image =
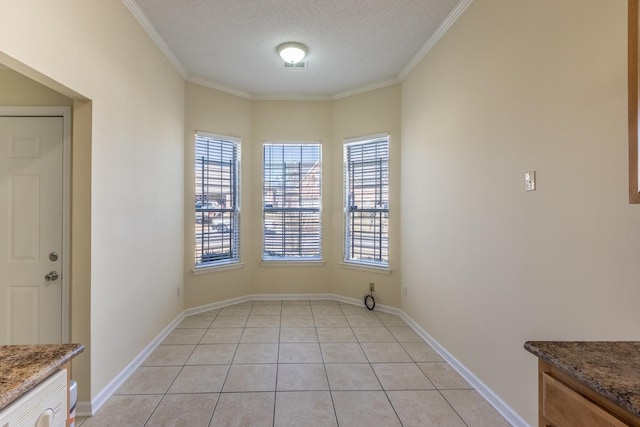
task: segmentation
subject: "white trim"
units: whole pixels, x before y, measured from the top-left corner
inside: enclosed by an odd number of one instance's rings
[[[296,260],[283,258],[279,259],[264,259],[258,264],[262,267],[280,267],[284,266],[307,267],[319,267],[324,266],[325,262],[323,259],[306,259]]]
[[[163,52],[166,57],[183,79],[187,78],[188,74],[186,70],[169,47],[165,41],[148,18],[134,0],[122,0],[125,5],[130,11],[134,17],[147,33],[159,49]]]
[[[53,117],[63,117],[63,175],[62,190],[63,194],[62,243],[61,288],[61,314],[62,322],[61,341],[67,344],[70,340],[70,284],[71,266],[70,262],[71,254],[70,238],[71,234],[71,108],[66,106],[0,106],[0,116]]]
[[[267,236],[264,231],[261,234],[261,249],[262,253],[259,265],[262,267],[289,266],[324,266],[323,252],[324,248],[322,220],[323,214],[324,185],[323,187],[324,173],[323,141],[301,141],[289,140],[283,141],[263,140],[262,145],[261,191],[262,195],[261,200],[261,222],[264,229],[265,225],[265,210],[266,206],[265,195],[266,169],[266,151],[267,146],[285,146],[316,147],[319,149],[318,158],[303,178],[303,181],[318,164],[319,166],[320,180],[319,184],[320,190],[319,198],[320,204],[317,209],[319,222],[318,241],[319,257],[304,257],[298,258],[286,256],[278,257],[264,257]],[[272,208],[276,210],[279,208]]]
[[[195,276],[213,272],[214,270],[221,271],[243,268],[244,264],[241,260],[241,202],[242,196],[241,192],[242,162],[242,138],[233,136],[220,134],[204,131],[196,130],[194,134],[194,151],[195,169],[197,170],[199,160],[198,157],[199,143],[204,143],[208,147],[210,143],[222,146],[232,146],[223,149],[232,148],[233,156],[235,160],[232,170],[234,176],[232,188],[232,192],[235,196],[233,202],[233,209],[230,209],[232,216],[231,221],[237,221],[238,227],[233,227],[231,233],[231,244],[230,248],[232,257],[229,259],[212,261],[198,264],[197,259],[194,259],[192,271]],[[197,184],[200,178],[198,174],[194,173],[194,183]],[[202,247],[201,259],[205,252],[205,248]],[[204,218],[202,228],[204,233]],[[198,214],[197,208],[194,214]],[[207,154],[208,158],[212,157]]]
[[[381,139],[385,138],[390,139],[390,132],[383,132],[375,134],[355,137],[352,137],[343,139],[343,144],[347,145],[356,143],[365,142]]]
[[[358,270],[386,274],[390,274],[391,270],[389,262],[388,249],[386,263],[381,258],[379,262],[369,262],[362,260],[351,258],[352,241],[351,218],[352,214],[358,211],[356,206],[356,210],[352,210],[350,205],[356,203],[351,192],[351,186],[352,164],[358,164],[357,160],[353,162],[348,162],[352,150],[359,150],[366,149],[366,145],[370,144],[379,145],[385,145],[387,153],[387,176],[391,155],[390,151],[391,143],[390,132],[381,132],[375,134],[365,135],[347,138],[343,139],[343,227],[342,231],[343,241],[343,255],[342,260],[339,265],[346,268],[352,268]],[[389,212],[388,205],[389,201],[387,193],[386,205],[387,203],[387,209],[376,209],[377,212]],[[376,176],[376,180],[375,185],[383,185],[382,177]],[[375,233],[383,235],[382,227],[380,230],[374,230]],[[376,155],[376,160],[384,159],[384,157]],[[387,182],[387,187],[390,187],[390,182]],[[392,179],[388,176],[388,180]]]
[[[422,47],[396,77],[351,90],[327,96],[263,95],[255,95],[222,85],[210,80],[190,75],[152,23],[134,0],[121,0],[156,45],[163,53],[176,70],[186,81],[236,96],[251,100],[267,100],[314,101],[337,100],[345,98],[400,83],[430,51],[471,4],[474,0],[461,0],[454,8]]]
[[[240,137],[231,136],[208,132],[207,131],[195,130],[195,137],[201,136],[202,137],[209,138],[226,141],[230,141],[238,144],[242,144],[243,139]]]
[[[159,335],[153,340],[105,387],[100,391],[94,399],[90,402],[83,401],[78,403],[77,412],[77,416],[92,416],[99,410],[114,393],[130,376],[171,332],[185,318],[185,312],[183,311],[165,328],[161,331]]]
[[[263,148],[264,151],[264,146],[269,144],[272,145],[322,145],[324,140],[303,140],[305,141],[299,140],[262,140]]]
[[[252,97],[251,100],[260,101],[332,101],[332,96],[314,96],[292,95],[282,95],[257,95]]]
[[[419,335],[454,369],[504,418],[514,427],[530,427],[528,423],[523,419],[497,395],[467,368],[460,362],[439,343],[425,331],[412,319],[403,311],[400,311],[401,318]]]
[[[254,294],[250,296],[252,301],[253,300],[263,301],[268,300],[285,300],[289,301],[298,300],[329,300],[334,299],[334,294]]]
[[[363,307],[364,303],[360,299],[333,294],[252,294],[192,308],[186,309],[168,326],[113,380],[90,402],[83,401],[79,402],[77,408],[78,416],[90,416],[98,411],[108,399],[128,378],[142,363],[148,356],[185,317],[228,306],[249,301],[272,300],[297,300],[301,299],[316,300],[331,300]],[[425,331],[401,309],[389,306],[377,304],[374,310],[398,315],[447,362],[504,418],[514,427],[531,427],[521,417],[479,379]]]
[[[228,263],[208,266],[204,267],[196,268],[192,268],[192,273],[196,276],[223,271],[239,269],[244,268],[244,262],[235,261]]]
[[[344,268],[370,272],[381,274],[389,275],[392,271],[390,267],[377,266],[363,263],[349,262],[343,261],[338,264]]]
[[[225,300],[218,302],[192,308],[187,309],[182,313],[186,316],[184,317],[202,313],[210,310],[222,308],[227,306],[241,303],[246,302],[251,300],[250,296],[243,296]]]
[[[349,297],[342,296],[334,294],[332,295],[333,299],[339,302],[350,304],[358,306],[365,308],[364,302],[364,298],[360,299]],[[386,313],[400,315],[401,311],[399,309],[389,306],[378,304],[376,304],[375,309],[377,311],[381,311]]]
[[[72,188],[71,181],[71,107],[61,107],[63,114],[63,204],[63,240],[62,245],[63,249],[63,268],[66,273],[63,279],[62,296],[62,313],[63,319],[62,326],[63,332],[62,336],[63,342],[71,342],[71,331],[70,322],[71,312],[70,308],[71,304],[70,286],[71,268],[71,208],[72,210],[71,193]]]
[[[185,79],[189,82],[203,86],[232,95],[233,95],[250,100],[254,99],[250,94],[213,82],[209,80],[196,77],[192,76],[189,76]]]
[[[376,83],[358,88],[344,92],[333,95],[330,99],[333,100],[337,100],[360,94],[368,92],[401,83],[401,81],[398,77],[386,80]]]
[[[468,7],[472,4],[473,0],[460,0],[458,4],[453,9],[423,46],[403,69],[398,76],[399,81],[403,81],[407,76],[429,52],[452,26]]]

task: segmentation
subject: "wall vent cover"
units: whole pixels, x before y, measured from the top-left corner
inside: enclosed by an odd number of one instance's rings
[[[291,70],[300,70],[307,69],[308,67],[308,61],[303,61],[293,64],[286,62],[282,61],[282,66],[284,69]]]

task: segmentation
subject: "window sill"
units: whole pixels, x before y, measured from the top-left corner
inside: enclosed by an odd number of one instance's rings
[[[215,272],[217,272],[229,270],[240,269],[244,267],[244,262],[232,262],[218,265],[198,268],[193,268],[192,271],[193,275],[197,276]]]
[[[341,262],[338,264],[344,268],[357,270],[371,272],[388,275],[393,271],[388,267],[382,267],[366,264],[355,263],[345,262]]]
[[[298,261],[292,260],[263,260],[260,262],[260,266],[267,267],[293,266],[300,267],[317,267],[324,266],[325,263],[324,260],[302,260]]]

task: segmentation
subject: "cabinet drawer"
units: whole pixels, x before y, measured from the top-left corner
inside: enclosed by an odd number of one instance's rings
[[[629,425],[621,421],[610,413],[580,394],[546,373],[542,373],[542,415],[556,427],[588,426],[593,427],[628,427]]]

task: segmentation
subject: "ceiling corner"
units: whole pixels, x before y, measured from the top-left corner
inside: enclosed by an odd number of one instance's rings
[[[400,80],[397,78],[393,78],[387,80],[370,85],[362,87],[349,91],[336,94],[331,97],[332,100],[337,100],[345,98],[351,96],[367,92],[400,83]]]
[[[255,98],[250,94],[218,84],[209,80],[191,76],[187,76],[185,79],[186,81],[206,87],[226,93],[247,99],[252,100]]]
[[[460,0],[439,26],[433,34],[400,73],[397,80],[401,81],[405,78],[429,52],[437,43],[464,12],[472,4],[473,0]]]
[[[182,77],[186,80],[188,76],[187,71],[174,54],[151,22],[150,21],[134,0],[121,0],[130,11],[134,17],[139,23],[170,62]]]

